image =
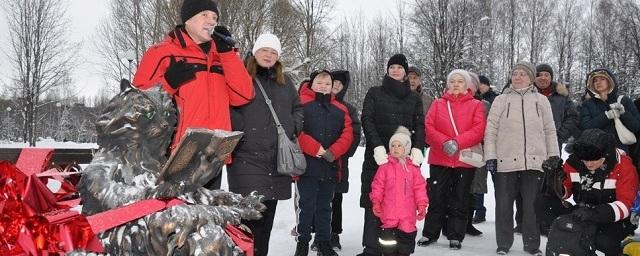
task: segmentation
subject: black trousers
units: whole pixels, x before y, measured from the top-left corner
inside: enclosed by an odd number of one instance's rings
[[[343,230],[342,227],[342,210],[343,194],[341,193],[335,193],[332,202],[332,216],[331,227],[332,233],[341,234]]]
[[[258,220],[242,220],[243,224],[249,227],[253,234],[254,238],[254,256],[267,256],[268,253],[270,236],[273,225],[277,204],[278,200],[267,200],[262,202],[266,206],[266,210],[262,213],[263,217]]]
[[[417,231],[409,233],[403,232],[402,230],[395,228],[390,228],[388,229],[382,229],[381,231],[380,240],[388,243],[394,240],[395,244],[385,244],[381,245],[384,256],[399,255],[409,255],[414,253],[415,247],[415,240]]]
[[[363,251],[364,253],[374,255],[382,255],[382,249],[378,240],[381,230],[381,222],[378,217],[374,215],[371,208],[364,208],[365,213],[364,216],[363,239],[362,244],[364,248]]]
[[[430,177],[428,180],[428,189],[429,205],[422,236],[432,239],[438,239],[446,217],[446,233],[449,240],[455,240],[462,241],[465,237],[467,221],[469,214],[471,199],[470,187],[474,176],[474,168],[450,168],[434,165],[430,165]]]
[[[495,191],[496,201],[495,216],[496,240],[498,248],[503,249],[510,249],[513,243],[514,238],[513,219],[514,215],[513,210],[513,206],[517,196],[521,196],[523,200],[522,211],[523,211],[522,234],[524,249],[529,250],[539,249],[540,241],[540,232],[537,224],[534,203],[539,192],[543,177],[543,173],[536,170],[526,170],[522,171],[497,173],[496,178]]]

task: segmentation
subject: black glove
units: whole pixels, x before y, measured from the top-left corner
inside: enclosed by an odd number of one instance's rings
[[[164,75],[166,81],[173,89],[177,89],[186,82],[190,80],[195,78],[195,74],[197,71],[197,65],[187,63],[184,59],[176,62],[175,57],[172,55],[170,58],[170,63]]]
[[[595,218],[596,214],[595,210],[587,207],[579,207],[579,208],[573,211],[572,214],[582,221],[595,221]]]
[[[555,173],[555,171],[560,170],[562,169],[563,161],[560,157],[556,156],[552,156],[547,159],[548,160],[543,161],[542,167],[545,172],[548,172]]]
[[[485,169],[489,172],[490,172],[494,175],[496,174],[497,170],[497,159],[491,159],[486,161]]]
[[[217,52],[219,53],[223,53],[231,51],[234,45],[233,43],[228,40],[226,40],[220,36],[215,33],[212,34],[212,39],[214,40],[216,47]],[[231,34],[227,27],[223,26],[215,26],[214,31],[227,37],[231,37]]]
[[[333,162],[335,161],[335,157],[331,152],[330,150],[326,150],[324,154],[323,153],[322,158],[329,162]]]

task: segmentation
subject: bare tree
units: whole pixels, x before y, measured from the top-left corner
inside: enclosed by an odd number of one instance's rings
[[[59,86],[70,86],[70,75],[73,65],[73,53],[79,46],[68,41],[68,21],[65,17],[65,11],[63,1],[59,0],[8,0],[2,3],[7,16],[10,33],[11,51],[9,58],[14,67],[14,84],[17,90],[20,90],[21,110],[23,117],[23,140],[31,146],[35,146],[39,116],[40,99],[50,89]]]
[[[447,73],[454,68],[459,66],[464,60],[465,47],[469,42],[468,34],[471,30],[474,22],[471,10],[475,9],[475,3],[471,0],[459,0],[455,1],[445,0],[417,0],[416,5],[415,12],[412,20],[417,27],[419,34],[426,35],[433,50],[432,61],[432,65],[436,82],[436,91],[443,91]]]
[[[406,11],[406,3],[402,0],[396,0],[396,10],[397,12],[395,18],[396,16],[395,22],[396,24],[395,29],[396,33],[396,37],[398,40],[398,45],[399,53],[405,53],[404,49],[405,43],[405,34],[407,19],[406,15],[408,14]]]
[[[238,42],[237,48],[238,46],[243,53],[250,51],[253,44],[268,23],[269,11],[276,0],[221,0],[217,2],[220,12],[220,18],[219,20],[221,24],[229,27],[230,31]]]
[[[327,36],[325,24],[328,20],[328,15],[333,5],[333,0],[292,0],[294,9],[297,13],[297,22],[301,28],[301,38],[295,46],[295,52],[299,60],[310,59],[311,61],[307,68],[307,73],[317,66],[325,66],[329,62],[328,55],[324,54],[329,47],[325,44]]]
[[[550,0],[534,0],[525,2],[529,5],[527,9],[531,11],[525,12],[529,17],[530,22],[529,25],[529,44],[530,52],[529,61],[536,64],[540,59],[550,34],[550,27],[551,17],[553,17],[553,11]]]
[[[555,37],[554,49],[556,50],[558,61],[557,77],[556,80],[572,84],[572,71],[577,43],[576,43],[579,24],[581,24],[582,18],[579,13],[580,6],[577,0],[567,0],[560,6],[561,10],[556,17],[556,24],[554,33]]]
[[[296,11],[290,0],[273,0],[274,2],[271,8],[269,20],[269,31],[278,36],[281,42],[284,53],[282,57],[285,62],[292,63],[300,63],[305,59],[300,59],[294,54],[296,45],[298,44],[299,37],[301,33],[301,27],[297,20],[300,13]]]
[[[377,47],[376,40],[369,40],[370,34],[373,30],[367,30],[368,23],[364,20],[362,16],[353,16],[342,21],[335,32],[335,53],[333,67],[350,70],[351,81],[351,85],[346,94],[345,99],[353,104],[360,110],[362,106],[362,101],[368,89],[379,84],[380,78],[384,70],[380,68],[380,64],[375,61],[372,53],[376,52]]]
[[[102,57],[104,63],[100,64],[103,76],[107,78],[106,85],[110,85],[112,93],[118,91],[117,82],[124,78],[129,78],[135,72],[138,61],[149,46],[164,39],[168,30],[180,22],[178,15],[178,11],[181,1],[174,1],[158,0],[150,1],[128,0],[110,0],[110,14],[106,21],[101,23],[96,36],[100,40],[94,40],[98,54]]]
[[[509,16],[509,53],[508,58],[509,56],[509,69],[513,68],[514,63],[513,63],[515,55],[515,47],[516,15],[516,1],[514,0],[510,0],[509,3],[509,11],[510,9]]]

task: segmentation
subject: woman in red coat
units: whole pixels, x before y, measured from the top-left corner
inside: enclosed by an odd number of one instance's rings
[[[441,231],[444,216],[448,214],[447,225],[447,230],[450,248],[456,250],[461,248],[461,243],[465,236],[470,200],[470,187],[475,168],[459,160],[460,150],[472,147],[482,141],[486,122],[484,116],[484,107],[483,103],[475,99],[468,86],[472,82],[468,72],[464,70],[456,69],[449,74],[447,80],[447,89],[443,96],[432,103],[425,120],[425,131],[427,144],[431,145],[428,160],[430,167],[430,178],[428,178],[428,193],[430,202],[422,238],[418,242],[418,246],[426,246],[435,242],[438,238]]]

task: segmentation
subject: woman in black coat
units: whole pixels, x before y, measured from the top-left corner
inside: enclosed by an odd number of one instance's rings
[[[270,234],[272,227],[278,200],[286,200],[291,198],[291,177],[287,175],[281,175],[276,171],[277,133],[275,121],[255,80],[260,81],[275,110],[279,120],[283,126],[288,136],[293,139],[302,130],[303,110],[295,86],[283,73],[284,67],[278,59],[281,54],[281,47],[278,38],[271,34],[263,34],[257,40],[253,48],[253,55],[247,59],[246,66],[249,73],[254,78],[255,100],[241,107],[231,109],[233,130],[243,131],[244,135],[232,154],[232,164],[228,165],[227,171],[229,190],[244,196],[256,190],[260,195],[264,195],[263,203],[267,206],[262,219],[253,221],[242,221],[252,230],[254,237],[254,251],[256,256],[267,255],[268,251]]]
[[[378,240],[378,235],[380,231],[380,220],[373,215],[369,194],[371,190],[371,184],[379,164],[386,164],[389,140],[400,125],[407,127],[412,133],[412,149],[410,155],[413,162],[419,165],[423,161],[422,150],[425,144],[424,127],[424,117],[421,96],[411,90],[406,75],[408,64],[405,56],[401,54],[396,54],[389,59],[387,66],[387,74],[383,77],[382,85],[370,88],[364,98],[361,120],[366,141],[365,158],[363,164],[361,178],[361,189],[360,206],[365,209],[363,243],[365,247],[361,255],[382,255]]]

